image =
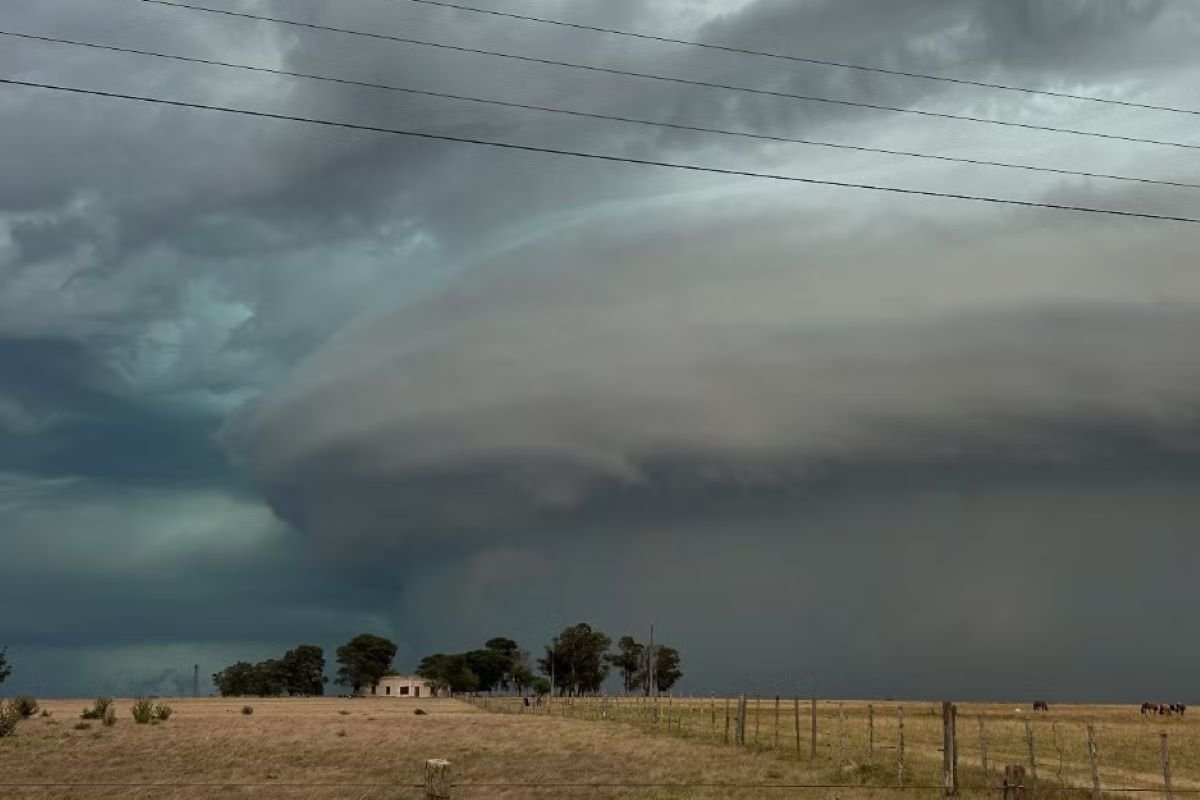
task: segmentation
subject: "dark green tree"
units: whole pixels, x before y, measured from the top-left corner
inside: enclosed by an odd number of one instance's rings
[[[654,680],[659,692],[664,692],[670,690],[682,676],[680,654],[675,648],[655,645],[655,659]]]
[[[481,650],[468,651],[464,656],[467,666],[478,678],[478,691],[492,691],[498,688],[507,688],[509,673],[511,666],[511,658],[503,652],[486,648]]]
[[[631,636],[622,636],[617,642],[617,652],[606,656],[606,661],[619,671],[621,675],[623,688],[627,692],[632,692],[640,688],[644,687],[646,679],[645,672],[646,661],[645,657],[646,649],[645,645],[639,643]]]
[[[356,693],[366,686],[375,686],[390,669],[398,648],[393,641],[371,634],[360,634],[344,645],[339,647],[336,652],[338,662],[341,666],[337,674],[337,683],[349,687]]]
[[[550,694],[551,689],[551,684],[545,677],[533,677],[529,684],[530,691],[540,697]]]
[[[253,693],[261,697],[275,697],[283,695],[287,692],[287,670],[282,660],[278,659],[269,659],[255,665],[254,669],[255,683],[255,689]]]
[[[285,671],[286,690],[289,695],[318,696],[323,695],[326,681],[324,652],[321,647],[313,645],[301,645],[283,655],[282,663]]]
[[[0,648],[0,683],[3,683],[11,674],[11,667],[7,659],[7,648]]]
[[[259,683],[257,666],[248,662],[240,661],[211,676],[213,683],[219,693],[223,696],[245,696],[257,694]]]
[[[609,666],[605,659],[606,652],[611,644],[611,638],[602,632],[593,629],[586,623],[580,623],[563,630],[545,649],[546,656],[538,659],[539,670],[545,675],[552,676],[555,687],[560,693],[574,695],[598,692],[609,671]]]
[[[471,668],[468,659],[468,654],[443,654],[439,653],[423,657],[416,670],[416,674],[428,681],[439,693],[447,691],[458,693],[477,691],[480,687],[480,678]]]
[[[521,649],[515,640],[505,637],[497,637],[487,641],[484,645],[486,649],[502,655],[506,663],[505,675],[499,684],[499,688],[507,689],[512,688],[520,694],[528,687],[534,676],[529,664],[529,653]]]

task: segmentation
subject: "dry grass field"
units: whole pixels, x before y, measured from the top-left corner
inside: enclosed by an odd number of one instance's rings
[[[838,703],[824,702],[819,707],[818,760],[809,761],[807,705],[801,707],[801,751],[797,753],[793,705],[781,705],[779,747],[776,751],[774,699],[764,700],[746,725],[748,747],[742,752],[723,744],[724,701],[671,699],[669,713],[656,726],[635,700],[606,704],[610,719],[602,721],[599,701],[555,702],[552,716],[501,698],[489,701],[491,712],[458,700],[332,699],[172,700],[177,713],[161,725],[135,725],[127,701],[118,701],[119,724],[76,730],[83,701],[46,701],[41,705],[53,715],[25,720],[14,737],[0,740],[0,796],[7,798],[256,798],[422,798],[424,760],[444,757],[452,762],[455,798],[750,798],[759,797],[854,798],[941,796],[934,788],[895,793],[896,778],[896,703],[875,703],[875,759],[867,753],[867,703],[845,702],[843,737]],[[1056,786],[1090,786],[1085,727],[1094,724],[1099,744],[1102,782],[1106,788],[1139,787],[1154,799],[1162,785],[1158,732],[1169,730],[1175,789],[1200,791],[1200,722],[1196,717],[1146,718],[1129,706],[1056,706],[1033,719],[1041,797],[1062,797]],[[982,774],[977,718],[985,720],[992,771],[1028,760],[1024,720],[1028,709],[996,705],[959,704],[960,774],[964,797],[999,797]],[[941,709],[930,703],[905,703],[906,783],[934,787],[940,780]],[[768,789],[763,784],[818,784],[856,787],[820,789]],[[623,786],[564,786],[560,784],[627,784]],[[255,708],[251,716],[239,712],[246,702]],[[129,784],[170,784],[134,788]],[[1068,792],[1083,799],[1089,791]]]

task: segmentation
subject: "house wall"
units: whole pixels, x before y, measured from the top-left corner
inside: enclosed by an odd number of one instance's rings
[[[365,688],[359,692],[360,696],[397,698],[401,699],[410,698],[424,698],[436,696],[431,684],[418,677],[406,676],[390,676],[382,679],[377,686]]]

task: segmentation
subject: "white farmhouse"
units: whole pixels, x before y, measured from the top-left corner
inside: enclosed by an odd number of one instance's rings
[[[424,679],[416,676],[393,675],[382,677],[377,685],[360,689],[359,696],[368,697],[385,697],[412,698],[431,697],[436,696],[436,692],[431,684]]]

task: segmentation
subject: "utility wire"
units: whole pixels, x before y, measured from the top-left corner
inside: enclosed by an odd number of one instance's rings
[[[1200,189],[1200,184],[1048,167],[848,144],[683,124],[514,102],[364,81],[203,58],[4,30],[0,28],[0,35],[29,40],[219,67],[423,96],[495,106],[701,133],[844,150],[991,167],[1191,189]]]
[[[1044,89],[959,78],[943,75],[913,72],[795,55],[784,53],[751,49],[612,28],[468,6],[441,0],[399,0],[406,2],[504,18],[651,41],[787,61],[961,85],[1135,108],[1200,116],[1200,110],[1119,100]]]
[[[406,37],[318,24],[202,6],[171,0],[138,0],[143,3],[328,32],[459,52],[641,79],[833,105],[1008,127],[1028,130],[1193,150],[1200,150],[1199,144],[1074,129],[916,109],[754,88],[640,72],[468,47]]]
[[[1200,225],[1200,218],[1074,205],[1022,200],[982,195],[943,192],[730,169],[530,145],[401,129],[191,102],[5,78],[0,78],[0,84],[183,108],[196,109],[337,128],[449,142],[607,162],[656,167],[684,171],[890,193],[895,194],[960,200],[1010,206],[1185,223]]]

